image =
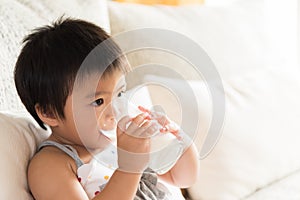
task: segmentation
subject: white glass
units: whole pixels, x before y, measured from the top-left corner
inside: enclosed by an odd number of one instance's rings
[[[156,130],[154,132],[151,136],[151,146],[149,167],[155,171],[160,174],[164,173],[172,167],[183,152],[183,146],[181,142],[171,133],[167,132],[165,133],[161,133],[160,129],[164,127],[155,119],[156,113],[154,112],[151,116],[151,123],[155,125]],[[111,142],[115,149],[117,149],[116,144],[116,128],[118,123],[123,117],[128,116],[132,118],[136,117],[139,114],[143,113],[138,107],[138,105],[135,105],[128,100],[125,95],[122,97],[116,97],[103,111],[99,117],[98,121],[103,124],[100,125],[99,132],[110,138]],[[133,135],[135,137],[149,137],[149,135],[142,135],[137,136]],[[128,122],[126,125],[126,130],[127,128],[132,122]],[[97,158],[105,162],[100,155]],[[116,166],[117,161],[114,161],[114,162]]]

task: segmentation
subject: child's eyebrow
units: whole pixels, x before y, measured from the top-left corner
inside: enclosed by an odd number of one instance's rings
[[[107,91],[96,91],[95,93],[91,93],[86,96],[86,98],[91,99],[89,98],[94,98],[95,96],[99,96],[105,94],[111,94],[111,92]],[[126,88],[126,84],[124,84],[120,86],[116,91],[120,91],[122,89]]]
[[[110,94],[110,92],[106,91],[98,91],[94,93],[92,93],[87,95],[86,98],[90,99],[91,98],[95,98],[93,97],[101,95],[106,94]]]

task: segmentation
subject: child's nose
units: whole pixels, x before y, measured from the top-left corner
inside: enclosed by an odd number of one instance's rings
[[[114,110],[112,104],[110,103],[107,107],[105,111],[105,117],[108,118],[114,118]]]
[[[116,121],[114,113],[113,108],[110,104],[106,109],[104,113],[103,119],[101,120],[103,125],[102,129],[105,130],[110,130],[114,129],[116,125]]]

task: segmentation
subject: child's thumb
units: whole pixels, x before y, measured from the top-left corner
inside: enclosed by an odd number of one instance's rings
[[[117,137],[118,137],[123,133],[126,131],[126,125],[129,124],[127,123],[131,121],[131,118],[128,116],[124,116],[124,117],[120,119],[117,125]]]

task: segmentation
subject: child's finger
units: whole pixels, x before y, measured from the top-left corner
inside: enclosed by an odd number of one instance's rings
[[[130,124],[126,130],[126,133],[132,135],[138,135],[135,133],[145,122],[146,119],[147,121],[148,115],[147,113],[142,113],[136,116],[136,117],[132,119]]]
[[[170,123],[170,121],[165,114],[158,112],[152,112],[148,109],[145,108],[141,106],[138,106],[138,109],[143,112],[148,113],[150,114],[151,118],[155,119],[163,126],[164,126]]]
[[[168,132],[168,128],[166,127],[162,127],[160,130],[161,133],[167,133]]]
[[[138,106],[138,109],[143,112],[147,112],[147,113],[151,114],[151,111],[141,106]]]
[[[118,123],[117,127],[122,131],[120,132],[121,131],[117,131],[117,135],[118,137],[121,133],[126,131],[126,125],[129,124],[127,123],[131,121],[131,118],[128,116],[124,116],[126,117],[121,118],[119,122]]]
[[[138,131],[138,135],[141,137],[146,138],[153,136],[153,134],[157,132],[159,130],[159,126],[153,121],[146,121],[141,127]]]
[[[150,122],[149,126],[147,128],[142,134],[142,136],[146,137],[150,137],[154,135],[158,130],[159,128],[157,124],[152,122]]]
[[[149,114],[147,113],[142,113],[136,116],[136,117],[132,119],[132,122],[139,126],[141,126],[141,125],[144,121],[145,119],[149,117]]]
[[[160,115],[160,116],[156,118],[156,119],[160,125],[164,127],[165,126],[169,124],[170,124],[170,120],[168,119],[166,115]]]
[[[144,136],[143,136],[143,132],[151,125],[149,120],[144,120],[144,121],[141,125],[141,126],[136,129],[133,134],[135,135],[133,136],[140,137],[146,137]]]
[[[153,119],[157,120],[158,123],[163,127],[158,130],[162,133],[168,133],[168,132],[172,134],[178,138],[180,137],[179,134],[179,127],[175,125],[172,123],[171,122],[165,114],[158,112],[152,112],[149,110],[141,106],[137,106],[139,107],[137,108],[143,112],[146,112],[150,114]]]

